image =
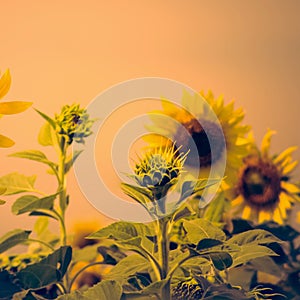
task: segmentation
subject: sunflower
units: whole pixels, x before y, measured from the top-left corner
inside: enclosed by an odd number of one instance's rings
[[[2,114],[3,115],[8,115],[20,113],[24,111],[32,105],[32,103],[30,102],[18,101],[12,101],[10,102],[4,102],[0,103],[0,118]],[[11,78],[9,70],[6,70],[2,76],[0,78],[0,99],[2,99],[8,92],[10,88],[11,84]],[[5,148],[10,147],[14,145],[14,141],[7,137],[0,134],[0,147]]]
[[[262,141],[261,148],[256,147],[253,140],[249,155],[244,158],[244,163],[239,172],[236,188],[236,196],[232,203],[233,208],[235,212],[241,212],[242,218],[254,221],[260,223],[272,220],[282,225],[287,216],[287,212],[295,201],[299,200],[299,195],[300,189],[294,184],[290,182],[290,175],[297,165],[299,161],[294,161],[290,155],[298,148],[292,147],[288,148],[278,155],[272,156],[269,153],[271,138],[275,131],[268,130]]]
[[[176,142],[177,145],[182,146],[181,150],[184,152],[190,151],[185,162],[185,167],[195,176],[208,178],[212,167],[217,170],[224,170],[224,164],[227,162],[225,169],[225,180],[227,184],[234,182],[234,173],[242,165],[242,157],[247,154],[247,141],[244,136],[250,129],[249,127],[241,124],[244,117],[244,113],[242,109],[234,110],[234,100],[225,106],[223,96],[215,98],[210,90],[205,96],[203,92],[194,95],[184,92],[182,100],[182,108],[165,99],[162,100],[162,104],[163,110],[155,110],[148,115],[154,124],[145,127],[154,134],[148,135],[144,138],[149,145],[155,147],[163,142],[167,145]],[[220,176],[224,175],[220,171]]]

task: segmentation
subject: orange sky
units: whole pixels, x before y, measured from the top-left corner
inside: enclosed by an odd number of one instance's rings
[[[197,90],[213,90],[215,94],[223,93],[228,100],[236,99],[237,106],[243,106],[247,113],[246,121],[252,125],[256,135],[260,140],[267,126],[277,130],[279,134],[274,138],[273,149],[280,150],[291,145],[300,145],[300,136],[298,132],[300,65],[300,27],[299,16],[300,2],[296,0],[255,0],[249,1],[231,0],[147,1],[143,0],[117,1],[92,0],[88,1],[12,1],[1,1],[0,20],[1,24],[0,71],[10,68],[13,79],[11,91],[4,99],[9,100],[24,100],[33,101],[35,107],[51,115],[60,110],[63,104],[78,102],[85,106],[103,90],[117,83],[134,78],[148,76],[166,77],[184,83]],[[14,148],[1,150],[1,175],[18,170],[26,174],[45,174],[38,164],[8,157],[7,154],[26,149],[41,148],[36,141],[39,128],[44,121],[31,109],[21,115],[1,118],[1,131],[16,141]],[[72,201],[68,215],[70,224],[77,218],[103,218],[80,193],[74,177],[71,173],[69,179]],[[10,204],[0,207],[1,224],[0,235],[7,230],[22,226],[30,218],[11,216]],[[53,185],[49,184],[46,176],[42,175],[38,182],[41,187],[50,192]]]

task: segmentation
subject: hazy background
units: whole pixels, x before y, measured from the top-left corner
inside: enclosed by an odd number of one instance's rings
[[[298,132],[300,75],[300,24],[299,20],[300,2],[296,0],[257,0],[247,1],[233,0],[147,1],[143,0],[121,1],[43,1],[7,1],[1,0],[0,21],[1,25],[0,42],[0,70],[10,68],[13,79],[12,88],[4,100],[25,100],[34,102],[34,107],[51,115],[59,111],[62,105],[77,102],[86,105],[103,90],[122,81],[138,77],[151,76],[165,77],[182,82],[197,90],[213,90],[216,95],[223,94],[227,100],[236,99],[236,107],[242,106],[246,112],[246,122],[252,125],[259,142],[268,127],[279,131],[273,142],[273,151],[279,151],[291,145],[300,145],[300,136]],[[49,192],[53,191],[54,183],[44,175],[45,171],[37,163],[8,157],[9,153],[32,148],[43,149],[36,142],[38,132],[43,120],[31,109],[22,114],[1,118],[1,132],[15,140],[17,145],[10,149],[0,149],[1,167],[0,176],[16,171],[29,175],[39,173],[38,186]],[[69,175],[71,202],[68,217],[70,227],[77,219],[84,220],[98,219],[102,222],[109,221],[93,208],[80,192],[74,174]],[[10,211],[11,198],[8,204],[0,207],[0,235],[11,228],[30,228],[33,220],[26,216],[14,217]],[[294,158],[300,158],[298,150]],[[44,150],[51,156],[49,149]]]

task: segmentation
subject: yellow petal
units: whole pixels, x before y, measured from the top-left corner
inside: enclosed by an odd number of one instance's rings
[[[285,204],[283,203],[283,199],[280,195],[280,200],[278,206],[281,216],[283,219],[286,219],[287,216],[286,211]]]
[[[184,90],[183,92],[182,101],[182,106],[190,113],[197,117],[197,115],[201,113],[203,104],[205,101],[205,99],[199,94],[195,93],[194,95],[190,95],[187,91]]]
[[[0,114],[4,114],[7,115],[20,113],[24,111],[29,108],[32,104],[32,102],[17,101],[14,101],[10,102],[4,102],[0,103]]]
[[[243,197],[244,196],[240,195],[238,197],[231,201],[232,205],[233,206],[237,206],[241,205],[244,201]]]
[[[244,208],[242,215],[242,218],[245,219],[250,219],[251,213],[251,209],[247,204]]]
[[[297,150],[298,147],[289,147],[289,148],[285,150],[281,153],[273,160],[276,164],[280,163],[286,159],[287,157],[291,156],[292,153]]]
[[[175,103],[173,103],[170,101],[166,99],[164,99],[160,102],[162,103],[164,113],[168,114],[172,114],[177,112],[180,110],[180,106],[179,108]]]
[[[283,170],[283,175],[285,175],[291,172],[295,169],[298,164],[298,161],[295,161],[286,166]]]
[[[247,137],[247,139],[249,143],[249,144],[253,144],[254,145],[255,144],[255,140],[253,131],[250,131]]]
[[[283,220],[280,213],[279,208],[276,208],[273,214],[273,220],[279,224],[283,224]]]
[[[290,209],[291,207],[291,202],[293,202],[293,199],[287,194],[283,192],[280,195],[280,205],[286,209]]]
[[[261,210],[259,213],[258,222],[261,223],[266,222],[264,221],[269,221],[271,219],[271,215],[269,211],[267,211]]]
[[[0,135],[0,147],[5,148],[7,148],[13,146],[15,144],[14,141],[7,137],[2,135]]]
[[[7,69],[0,79],[0,99],[4,97],[7,93],[9,90],[11,83],[11,78],[10,74],[9,69]]]
[[[272,136],[277,132],[269,129],[268,130],[267,132],[263,138],[261,145],[261,152],[263,157],[267,157],[268,155],[268,154],[270,147],[271,140]]]
[[[294,194],[299,194],[300,192],[300,188],[295,185],[291,183],[282,181],[281,184],[284,189],[289,193]]]

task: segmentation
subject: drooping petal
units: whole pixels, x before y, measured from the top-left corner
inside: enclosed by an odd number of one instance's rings
[[[291,163],[285,167],[284,167],[283,171],[283,175],[286,175],[290,173],[295,169],[298,164],[298,161],[295,161]]]
[[[12,101],[10,102],[4,102],[0,103],[0,114],[8,115],[20,113],[24,111],[29,108],[32,104],[32,102],[16,101]]]
[[[275,131],[268,129],[268,130],[263,139],[261,145],[261,152],[263,157],[267,157],[268,155],[268,154],[270,147],[271,139],[274,134],[276,134],[276,131]]]
[[[288,148],[282,152],[273,160],[275,164],[278,164],[283,162],[286,158],[290,157],[292,153],[296,151],[298,147],[294,146],[295,147],[290,147]]]
[[[9,90],[11,83],[11,78],[9,69],[7,69],[4,73],[0,79],[0,99],[4,97],[7,93]]]
[[[4,148],[8,148],[13,146],[15,143],[14,141],[7,137],[0,134],[0,147]]]

